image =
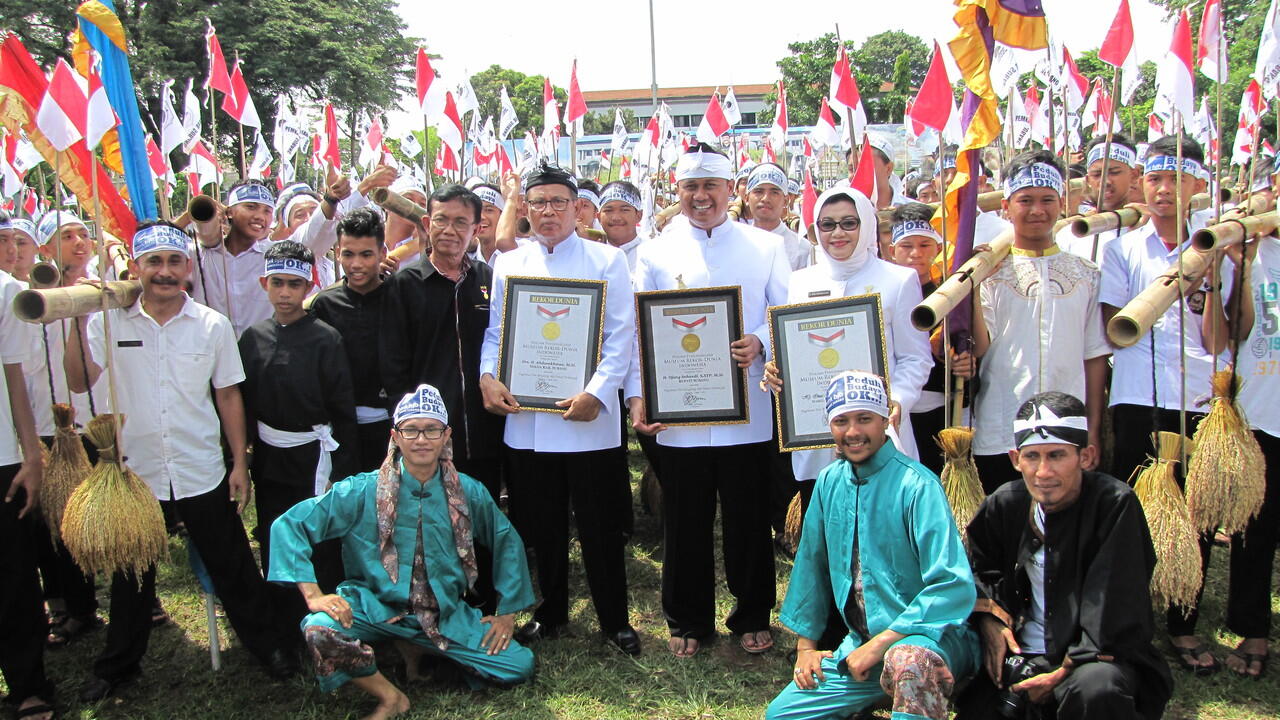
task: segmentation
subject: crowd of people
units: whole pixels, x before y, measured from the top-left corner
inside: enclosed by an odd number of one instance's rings
[[[972,343],[950,344],[912,326],[910,311],[939,285],[946,240],[929,220],[955,171],[955,153],[941,153],[933,177],[895,176],[892,143],[874,137],[875,198],[841,180],[817,198],[811,227],[798,226],[799,188],[771,162],[738,169],[718,150],[698,143],[677,161],[674,190],[680,211],[652,236],[643,191],[626,180],[600,185],[544,163],[519,176],[425,189],[381,166],[359,184],[331,173],[324,188],[237,183],[220,199],[217,223],[144,222],[132,239],[128,271],[143,289],[133,306],[38,325],[20,322],[9,309],[38,261],[56,264],[63,286],[115,278],[118,268],[100,265],[89,223],[67,211],[0,221],[0,347],[8,418],[0,429],[0,666],[19,717],[47,720],[55,714],[42,654],[100,628],[97,588],[35,509],[54,403],[72,404],[81,423],[100,412],[124,413],[123,452],[203,563],[238,639],[275,679],[298,675],[305,660],[326,692],[349,682],[378,700],[372,719],[406,712],[410,699],[379,671],[372,642],[392,641],[413,677],[428,656],[455,665],[472,688],[513,686],[533,677],[537,642],[565,633],[572,596],[589,595],[603,641],[632,657],[646,650],[630,619],[625,549],[634,525],[627,441],[633,432],[661,488],[662,609],[670,636],[663,651],[688,659],[716,640],[722,621],[745,654],[781,652],[772,619],[787,507],[798,494],[804,516],[779,622],[796,635],[794,671],[765,711],[767,718],[844,718],[888,700],[899,718],[1015,717],[1044,706],[1061,718],[1160,718],[1173,690],[1169,664],[1156,649],[1150,580],[1156,560],[1143,509],[1126,481],[1154,452],[1150,433],[1199,423],[1214,368],[1233,363],[1244,384],[1239,400],[1268,461],[1265,504],[1244,532],[1231,536],[1227,628],[1244,639],[1223,662],[1238,675],[1265,675],[1280,487],[1280,417],[1269,399],[1279,379],[1280,241],[1270,235],[1232,248],[1130,348],[1111,345],[1104,323],[1168,269],[1213,211],[1191,212],[1191,198],[1211,184],[1198,144],[1170,136],[1141,148],[1119,135],[1093,140],[1070,168],[1049,151],[1024,151],[979,179],[1005,195],[1000,209],[979,215],[972,240],[977,250],[1008,234],[1013,247],[991,275],[972,288]],[[739,288],[743,334],[728,350],[747,380],[747,423],[664,426],[645,412],[635,293],[713,287]],[[788,391],[770,340],[767,307],[871,293],[880,295],[887,376],[834,367],[825,405],[834,448],[780,453],[773,407]],[[589,380],[550,413],[523,408],[498,371],[509,280],[529,277],[603,282],[599,360]],[[79,698],[98,702],[140,675],[151,629],[165,620],[152,568],[112,576],[105,645]],[[938,477],[945,461],[935,439],[947,422],[974,427],[973,453],[986,498],[967,528],[958,528]],[[1169,607],[1166,622],[1174,663],[1193,676],[1221,668],[1197,631],[1196,608]],[[1065,215],[1140,207],[1142,224],[1081,239],[1055,228]],[[419,223],[381,210],[367,198],[384,187],[427,209]],[[716,617],[716,513],[731,613]],[[571,587],[569,546],[575,528],[587,587]],[[247,533],[241,514],[252,497],[257,525]],[[960,416],[948,412],[955,387],[965,387]],[[1270,167],[1251,190],[1272,193]],[[1214,535],[1200,539],[1206,572]]]

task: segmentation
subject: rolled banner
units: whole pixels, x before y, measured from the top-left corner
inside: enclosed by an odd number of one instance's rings
[[[1014,234],[1012,229],[1003,232],[989,243],[989,250],[975,254],[911,311],[911,322],[916,329],[927,332],[931,330],[972,292],[973,288],[993,273],[1012,247]]]
[[[96,285],[83,284],[64,287],[23,290],[14,297],[13,308],[15,316],[24,321],[32,323],[46,323],[57,320],[83,316],[103,309],[104,290]],[[142,292],[142,285],[138,280],[108,281],[102,284],[106,289],[106,307],[111,308],[127,308],[137,302]]]

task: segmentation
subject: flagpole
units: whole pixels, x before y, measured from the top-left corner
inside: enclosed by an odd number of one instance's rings
[[[214,193],[215,197],[220,194],[221,178],[221,170],[218,164],[218,136],[216,126],[216,108],[214,100],[214,88],[210,86],[206,88],[207,92],[210,111],[211,132],[213,145],[212,151],[215,167],[215,184]],[[193,195],[199,195],[202,188],[196,188],[192,190]]]
[[[848,105],[845,105],[845,115],[846,127],[849,134],[851,155],[849,159],[854,161],[855,168],[859,159],[860,149],[855,137],[852,110]],[[835,27],[837,42],[837,49],[836,62],[839,62],[839,54],[843,49],[843,45],[838,24],[836,22]],[[877,198],[871,198],[873,205],[877,202]],[[940,131],[939,136],[940,147],[942,142]],[[851,180],[854,172],[850,171]]]
[[[1096,206],[1099,212],[1105,210],[1104,205],[1105,191],[1109,176],[1110,153],[1114,131],[1114,121],[1118,96],[1118,86],[1120,71],[1119,66],[1113,66],[1112,90],[1110,100],[1110,106],[1107,121],[1107,129],[1104,147],[1103,159]],[[1094,233],[1090,261],[1096,263],[1100,240],[1100,234]]]

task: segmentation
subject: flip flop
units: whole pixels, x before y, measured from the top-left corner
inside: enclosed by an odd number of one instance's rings
[[[1259,680],[1266,676],[1269,653],[1246,653],[1239,647],[1229,653],[1229,655],[1243,661],[1245,666],[1244,672],[1237,671],[1232,668],[1232,672],[1241,677],[1245,677],[1255,680]],[[1255,663],[1259,664],[1259,672],[1255,675],[1248,672],[1249,668]]]
[[[670,637],[668,643],[668,648],[675,657],[679,659],[688,659],[697,655],[701,648],[701,643],[697,638],[691,637]],[[690,643],[692,643],[692,650],[690,650]]]
[[[104,626],[104,622],[96,616],[84,619],[68,617],[63,623],[50,627],[46,640],[46,646],[51,649],[60,649],[69,645],[72,641],[97,630]]]
[[[24,718],[29,718],[45,714],[49,715],[50,720],[56,716],[56,711],[53,706],[42,701],[41,703],[17,710],[16,717],[20,720]]]
[[[760,655],[766,653],[774,647],[774,643],[771,631],[766,629],[766,630],[744,633],[740,637],[739,644],[742,649],[749,654],[754,655]],[[755,638],[762,633],[768,635],[767,641],[763,644],[758,644],[753,647],[748,645],[748,638]]]
[[[1192,647],[1173,646],[1180,665],[1197,676],[1204,677],[1217,673],[1221,668],[1219,662],[1214,657],[1207,646],[1202,643]],[[1201,665],[1198,658],[1202,655],[1209,655],[1212,663],[1208,665]]]

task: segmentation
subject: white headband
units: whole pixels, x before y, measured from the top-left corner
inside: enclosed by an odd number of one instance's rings
[[[1179,171],[1179,165],[1176,157],[1167,155],[1148,155],[1143,164],[1143,173],[1169,171]],[[1182,161],[1181,172],[1199,178],[1204,176],[1205,172],[1201,164],[1190,158],[1183,157]]]
[[[1137,155],[1133,150],[1117,143],[1111,143],[1109,155],[1110,159],[1130,167],[1137,166]],[[1103,159],[1106,148],[1106,143],[1099,143],[1089,151],[1085,165],[1087,167],[1091,167],[1093,163]]]
[[[492,187],[478,186],[472,190],[483,202],[494,206],[501,210],[505,207],[505,201],[501,194]]]
[[[250,183],[233,188],[228,192],[226,206],[231,207],[243,203],[252,202],[262,204],[274,209],[276,204],[276,200],[271,191],[264,186],[254,183]]]
[[[420,384],[414,391],[404,396],[397,405],[394,411],[394,425],[398,426],[404,420],[422,418],[439,420],[443,424],[448,425],[448,414],[447,409],[438,390],[433,386],[426,384]]]
[[[764,184],[771,184],[785,192],[788,180],[781,168],[771,163],[764,163],[753,169],[748,177],[746,189],[748,193]]]
[[[643,212],[641,196],[628,190],[624,185],[618,184],[610,184],[603,189],[600,206],[602,208],[610,202],[619,201],[628,205],[639,211]]]
[[[315,197],[304,191],[296,194],[291,198],[285,206],[282,216],[282,222],[286,224],[290,221],[290,217],[295,209],[305,203],[309,202],[318,206],[319,202]]]
[[[910,236],[922,236],[929,237],[941,244],[942,238],[931,225],[929,221],[921,220],[905,220],[892,225],[892,235],[891,244],[895,245],[904,238]]]
[[[843,413],[866,410],[886,418],[889,416],[889,399],[882,378],[867,372],[845,371],[837,375],[830,381],[826,394],[825,405],[829,423]]]
[[[12,218],[10,222],[12,229],[17,232],[21,232],[25,234],[34,242],[37,235],[35,225],[29,219],[21,218]]]
[[[688,179],[717,178],[729,181],[733,179],[732,166],[728,158],[718,153],[694,151],[685,153],[679,157],[676,168],[676,182]]]
[[[312,264],[304,261],[291,258],[275,258],[265,260],[264,277],[276,274],[293,275],[308,280],[312,280]]]
[[[52,211],[42,216],[37,226],[37,239],[41,245],[47,244],[58,232],[63,226],[76,225],[87,228],[87,226],[79,217],[72,213],[64,211]]]
[[[137,231],[133,237],[132,250],[132,256],[136,259],[147,253],[166,250],[181,252],[185,254],[189,254],[190,240],[187,235],[177,228],[162,224],[147,227]]]
[[[1036,162],[1021,169],[1005,180],[1004,198],[1008,198],[1018,191],[1028,188],[1037,187],[1054,189],[1060,196],[1065,195],[1063,178],[1061,172],[1054,166],[1046,163]]]
[[[577,193],[578,198],[587,200],[593,204],[596,208],[600,208],[601,202],[599,195],[591,190],[579,187]]]
[[[1088,445],[1088,422],[1085,416],[1073,416],[1059,417],[1049,408],[1037,403],[1033,417],[1026,419],[1015,420],[1013,425],[1015,445],[1018,449],[1032,445],[1057,444],[1066,444],[1084,447]]]

